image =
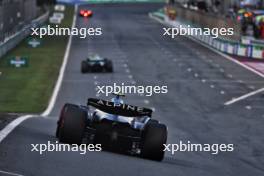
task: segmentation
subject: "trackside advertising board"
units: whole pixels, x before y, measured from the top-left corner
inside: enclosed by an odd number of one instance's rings
[[[16,56],[14,57],[9,59],[9,66],[17,68],[26,67],[28,67],[28,59],[29,58],[20,56]]]

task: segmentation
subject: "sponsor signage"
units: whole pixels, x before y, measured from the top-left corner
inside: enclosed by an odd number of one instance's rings
[[[27,67],[28,65],[28,58],[26,57],[16,56],[13,58],[9,59],[9,65],[16,68]]]
[[[54,9],[57,11],[65,11],[65,5],[57,4],[59,5],[55,5]]]
[[[59,12],[54,12],[52,16],[49,18],[49,22],[53,24],[61,24],[61,22],[64,18],[64,14]]]
[[[34,38],[30,38],[27,43],[29,44],[27,45],[29,45],[33,48],[34,48],[38,47],[41,43],[42,42],[38,39]]]

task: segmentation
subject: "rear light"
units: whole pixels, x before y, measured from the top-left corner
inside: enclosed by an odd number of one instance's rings
[[[83,10],[81,10],[80,13],[82,15],[86,12]]]
[[[87,17],[91,15],[92,15],[92,11],[90,10],[80,10],[80,14],[85,17]]]

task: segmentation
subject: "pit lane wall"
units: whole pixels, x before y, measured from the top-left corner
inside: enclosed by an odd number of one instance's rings
[[[192,35],[190,37],[200,41],[224,53],[236,56],[240,56],[245,57],[251,59],[255,59],[264,60],[264,45],[260,44],[243,44],[239,41],[235,41],[229,40],[222,38],[212,38],[212,36],[202,35]],[[163,10],[161,10],[156,12],[152,13],[149,14],[150,17],[159,21],[167,25],[174,27],[179,27],[179,25],[186,26],[191,24],[189,24],[185,23],[176,19],[177,20],[170,20],[168,16],[165,14]]]
[[[41,26],[47,20],[49,16],[49,12],[46,12],[46,13],[34,20],[28,25],[27,25],[24,27],[18,32],[11,36],[7,38],[2,42],[0,42],[0,58],[5,55],[8,51],[12,49],[18,44],[31,33],[31,28],[34,27]]]

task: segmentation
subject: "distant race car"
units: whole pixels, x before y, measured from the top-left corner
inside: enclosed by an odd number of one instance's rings
[[[79,15],[83,17],[92,17],[93,16],[93,12],[90,10],[86,10],[82,9],[79,11]]]
[[[107,101],[99,99],[89,98],[86,106],[71,104],[65,104],[62,109],[57,125],[56,136],[60,142],[72,144],[82,144],[84,140],[88,144],[100,144],[103,150],[113,151],[123,153],[139,156],[143,158],[160,161],[164,158],[164,145],[167,141],[167,126],[151,118],[152,114],[152,110],[150,109],[124,104],[120,97],[125,95],[115,94],[117,96],[110,101]]]
[[[240,9],[238,12],[237,17],[237,21],[241,22],[243,24],[252,24],[253,19],[253,15],[252,11],[249,11],[244,9]]]
[[[112,61],[106,58],[103,58],[98,55],[93,55],[89,57],[86,60],[82,61],[81,66],[81,71],[82,73],[93,72],[113,72],[113,66]]]

